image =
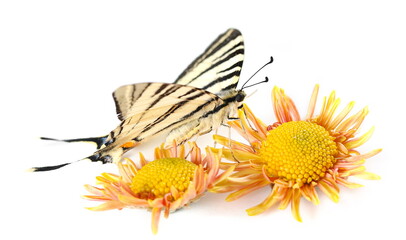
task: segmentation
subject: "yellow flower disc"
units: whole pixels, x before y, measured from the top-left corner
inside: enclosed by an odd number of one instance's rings
[[[170,192],[170,188],[173,186],[180,192],[185,191],[188,187],[194,176],[195,170],[198,166],[193,163],[184,159],[178,158],[161,158],[163,159],[158,159],[151,162],[142,167],[134,177],[131,186],[131,190],[140,198],[148,199],[159,198]]]
[[[300,186],[304,183],[310,183],[318,180],[325,175],[326,171],[333,166],[336,161],[335,156],[338,151],[334,139],[325,128],[315,123],[303,121],[287,122],[268,132],[267,139],[262,142],[259,152],[260,156],[265,162],[265,168],[269,177],[274,178],[278,178],[288,182],[292,181]]]

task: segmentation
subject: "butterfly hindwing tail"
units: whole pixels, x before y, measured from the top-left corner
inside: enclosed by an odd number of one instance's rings
[[[106,135],[107,136],[97,137],[80,138],[70,139],[59,139],[44,137],[39,138],[42,140],[58,141],[63,142],[69,142],[67,143],[76,142],[88,142],[96,144],[98,150],[99,149],[106,143],[106,140],[108,136]]]

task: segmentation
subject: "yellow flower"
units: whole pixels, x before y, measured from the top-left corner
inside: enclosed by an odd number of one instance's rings
[[[295,220],[302,221],[299,211],[300,199],[303,197],[316,205],[320,202],[315,188],[319,189],[335,202],[339,200],[339,185],[351,188],[356,188],[362,186],[348,181],[348,176],[355,176],[367,179],[379,179],[379,176],[365,171],[365,160],[379,153],[381,149],[374,150],[365,154],[360,154],[356,149],[367,141],[372,134],[373,128],[361,136],[355,137],[361,124],[368,113],[367,107],[350,117],[346,117],[354,106],[354,102],[349,103],[341,112],[337,112],[340,100],[335,97],[335,92],[332,92],[329,98],[325,98],[319,116],[314,116],[315,107],[318,93],[318,85],[315,86],[306,116],[301,118],[295,105],[282,89],[275,87],[272,92],[273,107],[278,122],[268,126],[258,119],[246,105],[239,111],[239,120],[229,122],[230,126],[235,129],[248,141],[249,145],[217,135],[213,136],[216,141],[228,148],[221,150],[225,158],[238,162],[235,172],[219,183],[209,191],[216,192],[233,192],[227,197],[226,201],[232,201],[260,188],[271,185],[273,190],[262,203],[247,210],[248,215],[256,215],[262,213],[279,202],[279,209],[284,209],[290,204]],[[221,163],[222,168],[236,163]]]
[[[157,233],[160,214],[163,209],[166,219],[170,212],[180,208],[198,199],[218,181],[223,180],[227,175],[233,171],[233,167],[219,175],[220,152],[213,153],[210,148],[206,148],[206,156],[202,157],[200,148],[194,143],[191,144],[191,149],[189,153],[190,161],[185,159],[185,149],[183,145],[178,148],[175,143],[169,148],[160,147],[155,149],[155,160],[150,162],[146,161],[144,157],[140,152],[140,167],[137,167],[135,163],[128,158],[118,164],[119,171],[119,175],[108,173],[104,173],[97,177],[97,184],[103,187],[96,187],[85,184],[85,188],[94,195],[86,195],[85,198],[91,200],[103,201],[104,203],[98,206],[87,208],[96,211],[115,209],[121,209],[127,207],[135,207],[146,208],[152,211],[152,229],[153,233]]]

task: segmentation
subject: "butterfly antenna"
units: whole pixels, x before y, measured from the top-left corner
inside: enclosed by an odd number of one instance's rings
[[[261,83],[268,82],[269,80],[266,76],[266,79],[265,80],[258,83],[253,84],[248,86],[245,86],[253,77],[265,67],[273,62],[273,58],[271,55],[270,60],[270,61],[265,64],[254,73],[243,85],[241,89],[243,89],[254,86]]]

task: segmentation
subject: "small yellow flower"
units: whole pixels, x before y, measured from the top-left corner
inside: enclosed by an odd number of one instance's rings
[[[190,161],[185,159],[185,149],[183,145],[177,148],[175,143],[169,148],[160,147],[155,149],[155,161],[147,162],[140,152],[140,167],[137,167],[135,163],[128,158],[118,164],[119,171],[119,175],[108,173],[104,173],[97,177],[97,184],[103,187],[95,187],[85,184],[85,188],[94,195],[86,195],[85,198],[91,200],[103,201],[104,203],[98,206],[87,208],[96,211],[115,209],[121,209],[127,207],[135,207],[146,208],[152,211],[152,229],[153,233],[157,233],[159,220],[162,209],[166,218],[169,216],[170,211],[174,211],[198,199],[217,182],[223,180],[227,175],[233,171],[233,167],[219,175],[220,152],[213,153],[210,148],[206,148],[206,156],[202,157],[200,148],[194,143],[190,144],[191,148],[189,155]]]
[[[279,209],[284,209],[290,204],[295,220],[302,221],[299,211],[300,199],[303,197],[316,205],[320,203],[316,189],[317,187],[336,203],[339,199],[339,185],[351,188],[361,187],[361,185],[347,181],[349,176],[355,176],[370,179],[379,179],[379,176],[365,171],[365,160],[379,153],[381,149],[374,150],[365,154],[361,154],[355,149],[367,141],[372,134],[373,128],[360,137],[354,137],[368,112],[367,107],[354,115],[346,117],[354,106],[354,102],[349,103],[341,112],[337,113],[337,108],[340,102],[335,96],[335,92],[332,92],[328,99],[324,98],[323,106],[319,115],[314,117],[315,108],[318,92],[317,84],[312,95],[306,116],[301,118],[293,101],[286,95],[282,89],[275,87],[272,92],[273,107],[278,122],[268,126],[258,119],[246,105],[239,111],[239,120],[229,122],[230,126],[237,130],[249,143],[248,145],[215,134],[214,139],[221,144],[229,148],[221,150],[226,159],[238,161],[235,172],[212,188],[211,192],[233,192],[227,197],[226,201],[232,201],[260,188],[271,185],[273,190],[262,203],[247,210],[248,215],[256,215],[262,213],[279,202]],[[222,167],[227,167],[236,163],[221,163]]]

